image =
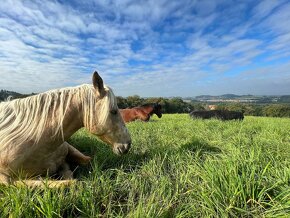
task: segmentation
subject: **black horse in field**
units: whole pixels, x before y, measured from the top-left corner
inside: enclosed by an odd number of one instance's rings
[[[197,118],[208,119],[215,118],[223,120],[231,120],[235,119],[242,120],[244,119],[244,117],[243,113],[235,111],[221,110],[211,110],[209,111],[192,111],[190,114],[191,117],[193,118]]]

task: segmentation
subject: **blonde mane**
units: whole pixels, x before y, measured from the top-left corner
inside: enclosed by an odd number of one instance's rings
[[[90,130],[93,125],[104,125],[109,113],[112,108],[117,108],[117,104],[113,92],[109,87],[105,86],[106,94],[102,99],[98,97],[96,89],[91,85],[82,85],[80,86],[53,90],[33,96],[22,99],[18,99],[0,103],[0,150],[1,150],[10,144],[16,146],[26,141],[32,142],[35,144],[40,140],[48,125],[53,127],[51,137],[61,136],[64,140],[63,120],[74,98],[80,111],[82,109],[83,117],[83,125]],[[100,108],[96,108],[96,103],[99,102]]]

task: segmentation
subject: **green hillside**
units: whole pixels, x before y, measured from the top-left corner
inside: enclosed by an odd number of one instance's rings
[[[91,166],[76,168],[75,174],[79,182],[70,187],[57,190],[48,188],[44,190],[36,189],[8,187],[0,186],[0,211],[1,217],[43,217],[287,217],[290,212],[290,118],[245,117],[244,121],[192,120],[187,114],[165,115],[161,119],[155,118],[147,123],[135,122],[128,125],[133,141],[132,148],[126,156],[119,157],[113,154],[109,146],[102,143],[82,129],[72,137],[70,142],[85,153],[94,156]]]

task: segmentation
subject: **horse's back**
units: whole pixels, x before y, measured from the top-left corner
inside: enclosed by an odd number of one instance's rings
[[[137,118],[135,111],[136,110],[128,109],[120,109],[120,112],[122,117],[125,123],[126,122],[130,122],[136,120]]]
[[[138,107],[134,107],[136,108],[124,109],[120,109],[120,112],[122,117],[125,122],[130,122],[134,121],[138,119],[140,119],[144,121],[146,121],[148,120],[147,115],[143,112],[142,108]]]

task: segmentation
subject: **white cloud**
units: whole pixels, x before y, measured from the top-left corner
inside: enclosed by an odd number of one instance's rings
[[[270,15],[270,13],[283,3],[286,1],[284,0],[277,1],[269,0],[263,0],[254,8],[253,12],[252,12],[255,19],[262,19]]]

